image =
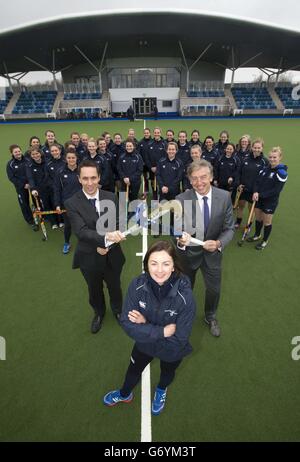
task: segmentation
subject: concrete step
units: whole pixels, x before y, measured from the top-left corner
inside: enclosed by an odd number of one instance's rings
[[[269,86],[268,89],[270,95],[272,99],[275,104],[277,109],[283,111],[285,107],[284,106],[282,102],[276,92],[274,87],[273,86]]]
[[[12,112],[19,98],[21,92],[18,89],[17,91],[15,90],[11,99],[6,108],[4,112],[4,115],[12,114]]]

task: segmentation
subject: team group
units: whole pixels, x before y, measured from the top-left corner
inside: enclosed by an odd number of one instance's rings
[[[51,214],[47,217],[53,229],[64,228],[64,240],[63,253],[69,253],[70,246],[71,227],[67,215],[61,216],[59,211],[63,210],[65,201],[81,188],[78,178],[78,166],[84,160],[92,160],[98,167],[100,174],[100,183],[101,189],[113,192],[127,190],[129,201],[137,199],[142,186],[143,198],[149,193],[149,181],[151,185],[153,199],[173,200],[180,192],[192,188],[187,175],[188,165],[193,161],[201,158],[207,160],[213,167],[213,185],[230,192],[233,203],[238,192],[238,206],[235,227],[240,228],[246,203],[251,204],[255,200],[256,227],[254,236],[248,240],[259,241],[264,226],[263,240],[255,247],[259,250],[264,249],[267,244],[272,228],[272,218],[277,206],[280,192],[287,178],[287,167],[282,162],[282,153],[279,147],[272,148],[268,160],[263,153],[263,142],[260,138],[252,142],[249,135],[242,136],[237,144],[230,143],[228,131],[222,131],[217,142],[209,135],[201,142],[198,130],[192,130],[190,141],[185,130],[180,131],[176,141],[174,131],[169,129],[163,139],[161,128],[155,127],[152,137],[150,129],[144,128],[144,136],[139,142],[136,138],[134,129],[129,129],[125,142],[120,133],[113,134],[113,140],[109,133],[105,131],[99,139],[89,138],[88,134],[71,133],[70,140],[63,145],[58,143],[52,130],[46,130],[44,145],[37,136],[32,136],[29,141],[29,147],[23,156],[20,146],[16,144],[10,145],[11,159],[7,165],[7,174],[9,179],[15,186],[20,206],[25,220],[36,230],[30,205],[29,195],[38,198],[43,210],[55,210],[58,214]]]
[[[7,176],[15,186],[24,219],[35,229],[30,202],[32,196],[43,209],[56,211],[48,216],[53,229],[64,228],[65,241],[62,253],[69,253],[71,229],[78,239],[73,261],[73,268],[79,268],[88,287],[90,305],[94,312],[91,328],[93,335],[101,329],[106,310],[103,283],[107,286],[112,312],[125,331],[135,342],[122,387],[104,394],[103,403],[111,407],[121,402],[128,403],[133,400],[133,390],[139,381],[143,370],[155,358],[159,358],[161,371],[152,403],[152,413],[157,416],[164,409],[168,386],[173,382],[176,371],[185,356],[193,350],[189,342],[197,305],[193,295],[197,271],[201,270],[205,288],[204,319],[213,337],[219,337],[221,332],[216,316],[221,292],[221,265],[223,249],[231,242],[235,228],[240,226],[246,202],[254,204],[256,213],[255,234],[247,240],[259,242],[256,247],[259,251],[266,247],[272,227],[272,217],[278,204],[280,193],[287,179],[287,168],[282,162],[282,153],[279,147],[272,148],[268,160],[263,156],[263,140],[251,141],[248,135],[242,136],[237,146],[231,143],[227,131],[222,132],[216,144],[210,135],[201,143],[198,130],[193,130],[190,142],[185,131],[179,131],[177,143],[172,130],[167,130],[167,138],[163,140],[161,131],[157,126],[151,138],[151,131],[145,128],[143,140],[136,141],[134,130],[130,129],[124,144],[120,133],[115,134],[112,141],[109,133],[105,133],[95,141],[86,134],[71,133],[70,140],[63,146],[56,141],[54,132],[48,129],[43,147],[38,137],[31,137],[29,150],[23,155],[19,145],[10,146],[12,158],[7,165]],[[115,192],[126,191],[130,200],[137,199],[142,184],[142,195],[146,198],[151,186],[153,198],[180,201],[183,211],[188,203],[192,204],[192,210],[184,224],[184,234],[175,241],[158,241],[150,246],[144,259],[144,273],[130,281],[124,302],[121,286],[121,272],[125,262],[125,257],[119,244],[125,237],[116,227],[102,236],[95,229],[101,213],[101,202],[108,200],[116,204]],[[201,234],[202,246],[189,246],[195,229]],[[239,204],[234,224],[232,202]],[[260,234],[264,226],[263,240]],[[64,207],[68,211],[62,215]]]

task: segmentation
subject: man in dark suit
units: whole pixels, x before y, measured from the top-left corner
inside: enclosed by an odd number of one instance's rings
[[[112,311],[118,321],[122,306],[122,295],[120,279],[122,267],[125,261],[124,255],[118,243],[125,238],[120,231],[112,231],[108,219],[108,231],[99,234],[97,224],[98,219],[102,217],[108,210],[102,210],[101,203],[104,199],[115,218],[119,215],[116,212],[116,199],[113,193],[99,189],[99,183],[100,177],[98,167],[93,161],[85,160],[79,165],[79,180],[83,188],[65,202],[65,205],[72,229],[78,239],[73,262],[73,269],[79,268],[88,286],[89,294],[89,302],[95,313],[91,328],[93,334],[100,330],[106,309],[103,287],[104,280],[108,289]],[[115,244],[108,248],[108,242]]]
[[[210,163],[205,160],[199,160],[191,163],[188,167],[187,172],[192,188],[177,196],[183,207],[183,226],[185,233],[177,242],[177,252],[180,257],[185,272],[190,278],[193,287],[197,272],[200,267],[204,279],[205,287],[205,322],[209,325],[211,334],[220,337],[220,328],[216,319],[216,313],[220,297],[221,281],[221,268],[222,254],[225,247],[231,240],[234,234],[234,223],[231,199],[229,192],[210,186],[213,179],[213,169]],[[189,245],[191,236],[194,236],[204,242],[203,246]]]

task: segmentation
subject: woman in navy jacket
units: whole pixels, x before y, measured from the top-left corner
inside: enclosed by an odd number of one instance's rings
[[[288,178],[287,167],[286,165],[282,163],[282,151],[280,147],[273,147],[269,155],[269,164],[261,172],[257,179],[254,189],[253,200],[257,201],[255,211],[256,223],[254,236],[248,238],[247,241],[250,242],[260,241],[256,246],[256,250],[262,250],[267,246],[268,240],[272,230],[272,224],[273,216],[278,205],[280,194]],[[261,235],[262,228],[264,228],[263,238]]]
[[[104,396],[104,405],[113,406],[121,402],[130,402],[133,398],[132,390],[137,384],[145,367],[155,358],[159,358],[161,371],[160,380],[156,389],[152,405],[152,413],[157,416],[163,409],[165,404],[167,388],[174,379],[175,371],[181,362],[184,356],[188,355],[192,350],[189,339],[195,314],[195,304],[189,279],[182,274],[173,245],[166,241],[158,241],[149,248],[144,260],[144,268],[145,272],[133,280],[129,286],[126,298],[124,303],[120,322],[127,334],[135,340],[130,362],[122,388],[108,393]]]

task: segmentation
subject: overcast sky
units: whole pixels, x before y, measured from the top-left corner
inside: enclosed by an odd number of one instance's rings
[[[0,20],[0,33],[6,30],[34,23],[71,15],[79,16],[88,13],[104,12],[108,13],[114,10],[122,11],[127,10],[137,10],[141,11],[162,10],[170,11],[183,10],[187,12],[197,12],[235,17],[271,24],[276,26],[300,31],[300,1],[294,0],[185,0],[183,4],[182,0],[153,0],[149,1],[135,0],[104,0],[50,0],[14,0],[9,2],[5,0],[0,0],[1,11]],[[237,80],[244,80],[251,81],[258,73],[253,70],[242,69],[236,73]],[[46,73],[36,72],[25,77],[23,82],[35,80],[44,80]],[[226,79],[230,79],[229,72]],[[52,77],[46,74],[46,78]]]
[[[0,0],[1,9],[0,22],[0,31],[14,27],[50,18],[55,18],[67,15],[78,15],[103,11],[104,12],[111,10],[131,10],[135,9],[147,11],[164,9],[167,11],[172,11],[180,9],[187,11],[196,11],[240,17],[248,19],[277,24],[278,26],[292,28],[300,31],[300,2],[296,0],[184,0],[153,0],[149,1],[135,0],[103,0],[88,0],[84,1],[80,0],[16,0],[10,1],[4,0]]]

